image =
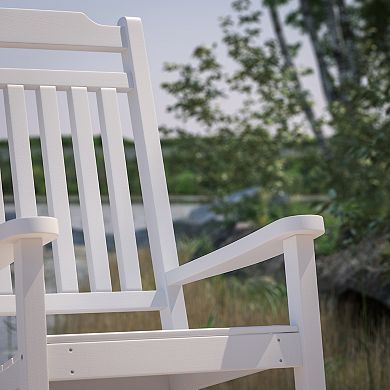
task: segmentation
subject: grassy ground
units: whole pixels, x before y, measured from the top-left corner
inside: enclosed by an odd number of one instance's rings
[[[328,390],[383,390],[390,389],[390,320],[381,318],[374,323],[367,320],[363,314],[357,315],[348,304],[341,306],[333,299],[325,298],[321,300],[322,323]],[[236,277],[218,277],[185,286],[185,291],[190,327],[222,327],[227,326],[288,324],[286,295],[284,287],[267,278],[254,280],[241,280]],[[115,314],[73,315],[57,318],[57,333],[66,333],[161,329],[158,313],[117,313]],[[285,390],[294,389],[293,370],[271,370],[209,388],[216,390],[258,390],[262,389]],[[154,285],[149,251],[143,250],[140,254],[144,288],[153,289]],[[112,274],[114,275],[114,289],[118,289],[117,274],[114,257],[111,257]],[[182,258],[189,258],[184,246],[181,252]]]

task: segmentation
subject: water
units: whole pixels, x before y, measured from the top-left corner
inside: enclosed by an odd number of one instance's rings
[[[198,203],[175,203],[171,205],[172,218],[174,221],[181,220],[186,220],[190,215],[193,210],[197,209],[201,205]],[[135,230],[142,230],[146,228],[146,221],[143,203],[133,203],[132,207]],[[77,204],[70,204],[70,210],[73,230],[82,230],[82,224],[80,206]],[[105,228],[107,234],[113,234],[113,230],[111,220],[111,214],[109,204],[104,203],[102,206]],[[11,204],[5,204],[5,211],[9,218],[14,218],[15,212],[14,206]],[[47,206],[44,204],[37,204],[38,211],[38,215],[48,215]]]

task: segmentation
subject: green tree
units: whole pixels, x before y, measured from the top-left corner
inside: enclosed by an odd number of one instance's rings
[[[389,118],[390,30],[390,3],[384,0],[346,2],[342,0],[323,1],[313,0],[300,0],[298,9],[289,15],[286,22],[298,28],[310,38],[317,62],[321,81],[328,108],[328,125],[334,130],[334,134],[330,139],[333,157],[328,167],[330,181],[328,185],[334,196],[332,200],[332,210],[341,217],[344,224],[344,238],[351,239],[359,238],[370,230],[387,229],[389,224],[390,210],[389,194],[390,190],[389,166],[390,134]]]
[[[202,144],[202,151],[189,157],[182,153],[177,158],[182,162],[189,158],[201,164],[201,180],[211,189],[215,186],[221,194],[243,186],[257,184],[272,190],[288,187],[292,179],[283,174],[290,161],[287,151],[302,155],[307,164],[306,174],[317,179],[313,191],[327,191],[332,197],[329,208],[342,219],[343,227],[343,239],[357,239],[371,229],[387,229],[390,215],[389,196],[390,191],[389,164],[390,137],[389,124],[389,26],[390,4],[384,0],[346,2],[342,0],[300,0],[298,4],[285,0],[267,0],[255,3],[249,0],[232,1],[232,15],[221,18],[222,44],[234,66],[234,70],[229,72],[216,58],[217,43],[209,47],[201,46],[194,49],[191,62],[187,64],[167,64],[164,69],[177,75],[177,80],[163,84],[163,88],[174,97],[175,101],[168,109],[184,122],[191,120],[202,126],[211,142]],[[311,94],[302,87],[301,79],[313,69],[297,69],[295,60],[300,48],[300,42],[288,42],[285,27],[298,29],[310,39],[327,108],[322,116],[315,116]],[[261,40],[262,10],[268,10],[275,34],[274,39]],[[177,134],[194,149],[198,148],[196,138],[182,129],[169,129]],[[239,96],[240,103],[234,112],[225,109],[225,100],[232,96]],[[297,5],[282,21],[280,7],[289,3]],[[308,130],[317,146],[307,154]],[[324,137],[325,125],[333,130],[330,136]],[[297,182],[305,182],[297,177]]]

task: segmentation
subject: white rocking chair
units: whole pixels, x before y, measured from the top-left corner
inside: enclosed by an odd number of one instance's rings
[[[124,72],[110,72],[21,69],[0,69],[0,86],[4,94],[16,218],[5,222],[3,200],[0,192],[0,316],[16,316],[18,351],[12,360],[0,366],[0,390],[37,390],[116,389],[194,390],[268,369],[293,367],[297,390],[325,390],[325,381],[313,240],[324,233],[323,218],[312,215],[283,218],[230,245],[181,266],[178,261],[141,21],[137,18],[121,18],[117,26],[98,25],[81,13],[12,9],[0,9],[0,47],[122,53]],[[182,285],[264,261],[284,253],[287,284],[290,325],[278,326],[207,329],[189,329]],[[156,283],[156,291],[142,291],[117,97],[118,92],[127,94],[129,103]],[[163,330],[136,332],[47,336],[46,315],[55,314],[148,311],[160,311]],[[57,92],[66,90],[67,94],[91,292],[79,293],[62,147]],[[89,91],[96,92],[121,288],[120,292],[112,292],[99,186],[92,137],[92,127],[88,96]],[[25,98],[25,90],[34,90],[36,94],[49,216],[37,216]],[[43,273],[43,245],[52,241],[57,293],[45,293]],[[9,265],[14,261],[15,291],[12,286]]]

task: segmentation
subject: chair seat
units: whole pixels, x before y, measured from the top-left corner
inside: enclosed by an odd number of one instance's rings
[[[139,376],[188,374],[237,371],[259,371],[264,369],[294,367],[299,366],[302,362],[298,327],[280,325],[276,326],[224,328],[206,329],[165,330],[116,333],[85,334],[69,335],[48,335],[49,381],[79,380],[97,378],[114,378]]]
[[[47,337],[48,344],[87,342],[108,341],[133,340],[158,339],[175,338],[218,336],[230,336],[235,335],[289,333],[294,333],[298,332],[297,326],[283,325],[274,325],[272,326],[255,326],[241,327],[219,328],[205,328],[191,329],[169,330],[138,331],[124,332],[85,333],[79,334],[71,334],[49,335]]]

